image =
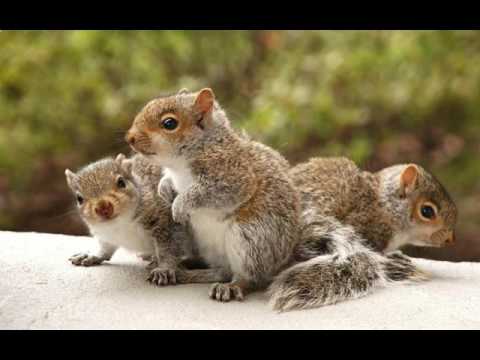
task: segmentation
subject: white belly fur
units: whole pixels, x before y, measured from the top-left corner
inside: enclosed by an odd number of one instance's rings
[[[228,236],[232,231],[232,227],[229,221],[223,220],[223,212],[216,210],[203,208],[193,211],[190,218],[191,224],[200,254],[202,255],[209,264],[229,268],[225,244]]]
[[[239,246],[240,239],[236,225],[230,219],[225,220],[225,215],[232,209],[218,209],[200,208],[193,211],[190,215],[190,222],[194,233],[194,237],[200,254],[210,265],[219,266],[232,271],[238,274],[242,273],[243,246]],[[185,166],[174,167],[176,168],[165,168],[164,175],[172,180],[174,187],[178,194],[182,194],[195,181],[189,169]]]
[[[90,230],[93,236],[101,242],[106,242],[126,249],[134,252],[149,253],[153,253],[153,239],[149,231],[145,230],[140,224],[133,220],[133,213],[129,212],[107,222],[97,224],[90,226]]]
[[[163,171],[163,176],[172,180],[174,187],[177,193],[182,193],[188,189],[188,187],[194,182],[193,176],[190,170],[189,171],[187,163],[183,160],[179,159],[176,166],[173,168],[169,168],[165,167]]]

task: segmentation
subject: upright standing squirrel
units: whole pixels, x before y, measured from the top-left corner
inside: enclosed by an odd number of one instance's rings
[[[217,270],[221,281],[211,286],[210,297],[219,301],[242,300],[247,292],[267,286],[278,272],[284,268],[291,259],[293,249],[299,238],[299,225],[300,209],[298,195],[287,175],[288,162],[277,152],[266,146],[250,140],[245,136],[237,134],[231,127],[228,118],[217,102],[211,89],[204,89],[194,93],[183,90],[174,95],[155,99],[149,102],[136,117],[125,138],[134,150],[141,153],[165,169],[165,174],[159,185],[159,194],[169,194],[174,190],[177,194],[172,206],[173,219],[177,222],[190,224],[200,254],[212,268]]]
[[[295,248],[294,255],[297,264],[280,274],[270,288],[271,302],[275,309],[281,310],[314,307],[364,295],[376,286],[394,281],[417,280],[424,278],[424,274],[413,266],[409,258],[397,252],[389,253],[403,245],[440,246],[453,242],[457,213],[456,206],[444,188],[435,177],[419,166],[414,164],[392,166],[375,173],[363,172],[351,161],[345,158],[316,158],[294,167],[288,172],[300,193],[303,211],[301,243]]]
[[[120,247],[140,253],[144,259],[153,259],[148,279],[155,284],[162,285],[184,282],[185,276],[183,272],[178,280],[178,268],[184,258],[194,257],[194,251],[187,231],[180,225],[173,222],[171,215],[171,203],[157,195],[157,187],[161,174],[161,169],[149,163],[139,154],[127,160],[121,153],[116,159],[106,158],[95,162],[83,168],[75,174],[67,169],[65,173],[68,184],[75,196],[82,219],[88,226],[91,233],[99,242],[99,249],[96,254],[80,253],[71,257],[70,261],[76,265],[89,266],[101,264],[104,260],[110,260],[116,250]]]

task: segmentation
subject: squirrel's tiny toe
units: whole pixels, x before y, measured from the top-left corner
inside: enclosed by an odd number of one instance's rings
[[[168,274],[169,274],[169,283],[172,284],[176,284],[177,280],[176,282],[176,272],[174,270],[170,270]]]
[[[211,299],[215,299],[216,289],[219,284],[218,283],[214,283],[211,287],[209,291],[209,296]]]
[[[236,300],[243,301],[244,299],[244,297],[242,289],[238,286],[234,286],[232,289]]]
[[[231,290],[227,285],[226,288],[225,286],[221,295],[221,301],[227,302],[230,301],[231,297]]]

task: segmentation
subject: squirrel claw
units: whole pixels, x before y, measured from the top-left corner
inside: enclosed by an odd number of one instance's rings
[[[155,285],[161,286],[172,285],[176,284],[176,274],[175,270],[156,267],[152,270],[151,271],[149,276],[146,281],[148,281]]]
[[[230,300],[234,300],[243,301],[244,297],[243,292],[241,287],[235,284],[229,283],[215,283],[211,288],[209,292],[209,297],[214,300],[224,302],[229,302]]]

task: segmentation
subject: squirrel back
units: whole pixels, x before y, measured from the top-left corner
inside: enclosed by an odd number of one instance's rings
[[[434,176],[418,165],[414,164],[397,165],[386,168],[376,173],[372,173],[360,170],[352,160],[344,158],[314,158],[306,163],[300,164],[292,168],[289,173],[301,195],[303,210],[314,209],[326,216],[331,216],[356,229],[372,248],[381,251],[390,251],[407,244],[423,246],[442,246],[454,242],[454,229],[457,217],[457,207],[443,186]]]
[[[290,169],[290,174],[301,195],[303,212],[301,240],[294,250],[295,264],[278,275],[269,288],[270,302],[274,309],[281,311],[326,305],[363,296],[380,286],[400,282],[405,283],[426,280],[426,274],[415,266],[409,258],[399,252],[389,252],[405,244],[428,246],[439,246],[452,241],[457,211],[454,203],[440,182],[420,166],[413,164],[392,166],[374,174],[362,171],[351,161],[345,158],[316,158]]]

